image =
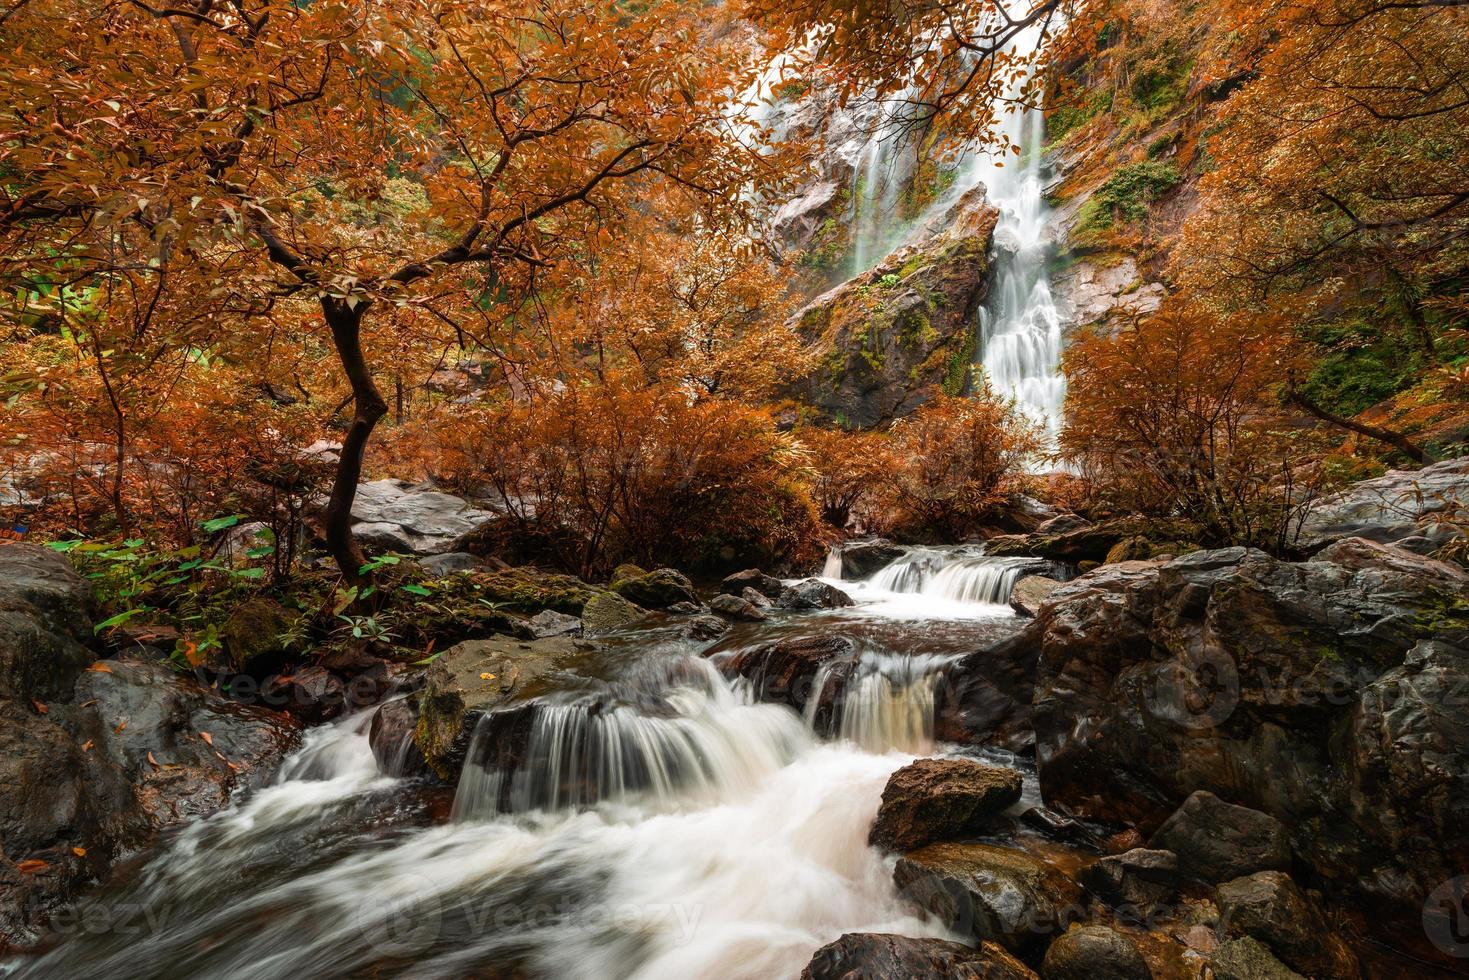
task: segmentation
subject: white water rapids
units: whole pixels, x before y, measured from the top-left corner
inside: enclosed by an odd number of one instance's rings
[[[942,936],[943,930],[900,900],[892,881],[892,863],[866,841],[888,775],[918,754],[934,754],[934,685],[957,651],[976,649],[983,629],[1010,629],[1008,609],[974,602],[967,618],[930,619],[922,594],[888,593],[870,583],[842,583],[860,599],[856,608],[794,615],[778,626],[756,625],[746,641],[852,629],[865,652],[841,692],[829,732],[783,705],[757,703],[748,681],[727,679],[694,649],[671,653],[667,639],[647,642],[655,669],[640,665],[617,704],[576,700],[537,712],[523,756],[508,772],[467,761],[451,811],[421,783],[380,775],[367,741],[367,713],[314,730],[268,786],[188,828],[98,894],[83,898],[52,953],[7,965],[20,977],[58,976],[272,978],[283,976],[402,975],[427,978],[509,974],[553,978],[761,978],[798,975],[816,949],[850,931]],[[833,682],[825,673],[816,682],[818,696]]]

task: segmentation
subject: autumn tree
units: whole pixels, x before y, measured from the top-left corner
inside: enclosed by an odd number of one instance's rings
[[[59,274],[75,286],[130,293],[139,311],[198,302],[208,331],[262,332],[269,321],[314,307],[351,396],[351,412],[324,520],[328,548],[348,578],[357,578],[360,554],[350,534],[350,512],[370,436],[389,406],[377,382],[383,340],[402,332],[459,329],[466,312],[501,306],[512,313],[535,289],[537,276],[598,229],[616,225],[647,187],[664,182],[699,200],[711,227],[740,219],[742,187],[768,163],[743,141],[727,92],[745,64],[738,48],[710,40],[687,8],[665,3],[632,10],[601,2],[460,4],[432,2],[282,5],[266,0],[155,7],[139,1],[98,7],[68,0],[35,0],[8,8],[0,25],[8,97],[0,130],[0,276],[27,295],[41,295]]]

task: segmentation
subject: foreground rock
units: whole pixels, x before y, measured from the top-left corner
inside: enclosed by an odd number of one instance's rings
[[[1106,926],[1083,926],[1073,928],[1055,940],[1046,951],[1042,971],[1046,980],[1151,980],[1152,974],[1145,959],[1128,937]]]
[[[1199,789],[1272,817],[1287,828],[1290,850],[1330,885],[1396,903],[1414,915],[1431,888],[1469,868],[1469,839],[1438,829],[1457,826],[1469,803],[1469,704],[1452,693],[1469,682],[1468,572],[1398,549],[1347,538],[1303,563],[1288,563],[1245,548],[1198,552],[1161,565],[1138,562],[1105,566],[1059,588],[1035,620],[1006,648],[1024,671],[1027,656],[1036,655],[1033,721],[1042,792],[1080,815],[1153,830]],[[1228,873],[1227,862],[1204,873]]]
[[[979,834],[992,825],[995,817],[1019,800],[1023,786],[1020,772],[961,759],[921,759],[894,772],[882,793],[882,801],[869,836],[869,843],[888,851],[911,851],[936,841],[961,839]]]
[[[851,607],[855,602],[844,592],[817,579],[812,578],[783,589],[774,603],[782,609],[797,610],[815,610]]]
[[[1320,500],[1310,508],[1301,524],[1300,543],[1307,548],[1316,548],[1347,537],[1360,537],[1381,543],[1406,542],[1413,551],[1430,551],[1459,533],[1439,520],[1452,508],[1469,506],[1469,456],[1432,465],[1419,470],[1393,470],[1377,478],[1357,483],[1340,493]]]
[[[761,622],[769,618],[767,613],[748,599],[740,596],[721,594],[710,600],[709,607],[715,613],[733,621],[750,622]]]
[[[1209,958],[1209,963],[1217,980],[1306,980],[1302,976],[1285,965],[1263,944],[1251,937],[1242,937],[1223,942]]]
[[[742,595],[745,589],[752,589],[769,599],[773,599],[779,596],[784,586],[779,578],[769,575],[758,569],[752,568],[726,576],[721,583],[722,592],[733,595]]]
[[[1360,976],[1356,958],[1340,937],[1333,932],[1319,901],[1305,892],[1287,875],[1278,871],[1264,871],[1222,884],[1215,891],[1215,900],[1230,933],[1254,937],[1265,944],[1287,965],[1309,976],[1344,980]]]
[[[1150,846],[1174,853],[1182,872],[1216,883],[1267,869],[1289,868],[1291,853],[1286,829],[1279,821],[1265,813],[1226,803],[1208,791],[1198,791],[1188,797],[1182,806],[1153,835]]]
[[[359,485],[352,509],[353,534],[363,545],[379,550],[418,555],[428,555],[455,551],[458,540],[499,517],[496,512],[478,507],[459,497],[415,485],[403,480],[385,479]]]
[[[894,881],[903,896],[961,935],[993,941],[1022,956],[1043,949],[1052,937],[1064,931],[1069,921],[1080,917],[1080,887],[1060,872],[1025,852],[993,845],[940,843],[915,851],[899,859],[894,871]]]
[[[1128,919],[1144,920],[1150,911],[1171,901],[1177,889],[1180,875],[1178,857],[1169,850],[1135,848],[1122,853],[1101,858],[1083,874],[1081,881],[1091,891]]]
[[[997,945],[985,942],[977,948],[937,939],[923,939],[892,935],[859,933],[845,935],[817,951],[801,976],[803,980],[977,980],[1034,980],[1036,974]]]
[[[427,669],[417,700],[419,712],[414,739],[428,766],[447,782],[456,779],[477,723],[486,715],[520,705],[556,690],[597,648],[595,644],[565,636],[526,641],[497,637],[465,641],[442,652]]]
[[[60,554],[48,549],[18,544],[0,545],[0,699],[44,701],[69,694],[73,680],[95,657],[84,645],[92,639],[91,589]]]

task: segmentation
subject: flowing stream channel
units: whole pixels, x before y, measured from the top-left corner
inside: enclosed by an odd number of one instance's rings
[[[1010,634],[1019,622],[1004,602],[1024,563],[983,557],[975,548],[916,549],[865,581],[837,583],[857,600],[854,608],[778,615],[766,623],[740,625],[710,646],[686,639],[673,627],[629,633],[610,642],[602,697],[569,696],[537,714],[522,759],[512,772],[496,769],[472,746],[456,791],[380,772],[367,741],[367,712],[311,731],[272,783],[184,830],[117,870],[112,881],[83,898],[59,942],[42,956],[8,964],[16,977],[524,976],[554,978],[760,978],[798,975],[816,949],[849,931],[936,936],[945,932],[900,900],[891,879],[892,862],[866,842],[888,775],[915,757],[963,751],[934,741],[933,681],[944,664]],[[838,709],[825,725],[782,704],[760,703],[748,682],[720,672],[722,657],[776,637],[850,636],[862,654]],[[1023,807],[1037,801],[1030,777]],[[1013,764],[1002,752],[988,761]]]

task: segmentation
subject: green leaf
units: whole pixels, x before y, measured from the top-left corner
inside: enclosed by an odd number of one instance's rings
[[[149,610],[149,607],[138,607],[115,615],[97,624],[94,628],[94,634],[98,634],[105,629],[116,627]]]
[[[217,518],[204,521],[201,524],[202,529],[208,533],[214,533],[237,525],[241,520],[244,515],[236,514]]]
[[[255,580],[262,579],[264,575],[265,569],[258,567],[251,567],[242,569],[232,570],[231,573],[234,577]]]
[[[402,590],[409,593],[420,596],[429,596],[433,594],[431,589],[422,585],[414,583],[402,585]]]
[[[272,545],[263,545],[255,547],[246,550],[245,555],[249,558],[259,558],[267,556],[275,552],[275,547]]]
[[[83,544],[83,539],[71,539],[73,540],[55,541],[47,542],[45,546],[55,551],[64,553],[72,550]]]

